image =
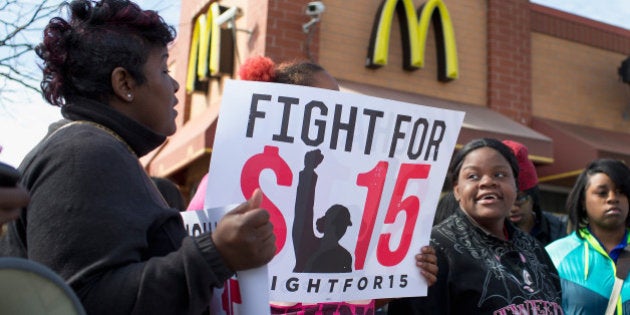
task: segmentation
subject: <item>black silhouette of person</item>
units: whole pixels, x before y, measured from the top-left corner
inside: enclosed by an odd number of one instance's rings
[[[325,215],[317,220],[316,225],[318,231],[324,234],[322,238],[316,237],[312,226],[314,215],[314,198],[318,175],[315,172],[315,168],[322,162],[324,157],[319,149],[305,153],[304,168],[299,174],[299,178],[295,206],[295,216],[292,233],[294,250],[296,257],[296,264],[293,271],[299,273],[344,273],[352,271],[352,255],[338,243],[343,236],[350,225],[351,227],[350,212],[346,207],[338,204],[333,205],[326,211]]]

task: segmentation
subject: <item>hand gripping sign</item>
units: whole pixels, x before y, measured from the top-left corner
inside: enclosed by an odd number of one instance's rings
[[[426,295],[426,283],[415,264],[415,256],[423,245],[428,245],[434,212],[465,113],[361,95],[301,86],[245,81],[227,81],[223,96],[208,179],[206,209],[241,203],[257,188],[261,188],[263,195],[262,207],[269,211],[276,236],[277,253],[266,269],[259,272],[266,280],[264,293],[273,301],[296,302],[325,302]],[[240,272],[238,282],[230,282],[225,289],[240,293],[226,300],[239,304],[248,299],[243,288],[245,278]],[[206,210],[206,214],[222,212],[217,210]]]

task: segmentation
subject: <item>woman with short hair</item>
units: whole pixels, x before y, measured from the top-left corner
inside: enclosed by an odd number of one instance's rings
[[[621,254],[625,257],[623,263],[630,264],[627,251],[629,239],[628,229],[630,222],[629,210],[630,182],[630,170],[623,162],[612,159],[598,159],[590,163],[578,177],[567,199],[566,205],[574,231],[568,236],[549,244],[546,248],[558,270],[561,280],[563,292],[562,304],[566,314],[605,314],[608,304],[611,303],[611,310],[616,308],[616,314],[626,314],[630,309],[630,281],[624,281],[618,299],[611,301],[611,295]],[[626,265],[623,269],[628,270],[630,266]]]

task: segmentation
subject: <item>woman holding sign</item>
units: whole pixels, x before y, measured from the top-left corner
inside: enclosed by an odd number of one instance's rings
[[[294,272],[323,272],[330,273],[351,271],[352,258],[349,252],[338,244],[339,239],[344,235],[347,227],[352,224],[347,208],[342,205],[331,205],[324,216],[316,219],[317,227],[325,236],[320,239],[314,236],[313,225],[313,200],[296,200],[296,222],[300,223],[293,227],[294,239],[301,241],[295,244],[297,256]],[[295,61],[283,63],[276,65],[271,59],[264,57],[253,57],[246,60],[239,70],[240,79],[244,80],[281,83],[316,87],[334,90],[340,90],[337,81],[324,69],[315,63]],[[376,308],[386,303],[386,300],[365,300],[361,301],[321,303],[301,303],[271,302],[271,313],[276,315],[309,314],[374,314]],[[305,169],[300,174],[301,184],[299,190],[305,190],[298,196],[314,198],[316,176],[314,170],[323,158],[317,149],[305,155]],[[425,246],[416,257],[416,264],[430,286],[436,281],[437,268],[435,252],[430,246]],[[187,210],[202,210],[205,199],[208,175],[206,173],[189,205]],[[337,257],[324,263],[321,257]]]
[[[454,157],[451,166],[451,172],[454,194],[459,204],[460,210],[432,229],[431,242],[437,253],[439,270],[436,284],[429,288],[427,297],[401,299],[390,303],[389,314],[562,314],[560,281],[556,269],[541,244],[528,234],[513,226],[507,217],[517,196],[518,163],[510,148],[496,139],[477,139],[466,144]]]
[[[67,4],[70,18],[54,17],[43,32],[43,42],[35,51],[43,60],[43,80],[41,84],[44,96],[49,103],[60,107],[65,120],[27,155],[21,165],[20,184],[30,192],[30,202],[17,220],[9,224],[7,234],[0,239],[0,255],[24,257],[46,265],[66,280],[78,295],[88,314],[201,314],[207,311],[213,287],[219,287],[236,272],[267,264],[275,254],[275,239],[268,212],[259,208],[261,197],[260,191],[223,218],[212,233],[188,237],[178,211],[168,206],[137,159],[161,145],[177,129],[175,124],[178,83],[169,75],[167,45],[174,40],[175,33],[155,11],[143,10],[135,3],[125,0],[75,0]]]

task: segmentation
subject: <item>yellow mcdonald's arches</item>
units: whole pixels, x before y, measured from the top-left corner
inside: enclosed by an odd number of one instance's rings
[[[381,5],[378,11],[368,54],[368,67],[379,67],[387,64],[389,42],[393,17],[396,9],[398,11],[401,27],[401,36],[403,39],[404,68],[410,70],[422,67],[421,60],[423,58],[419,53],[419,41],[417,24],[417,15],[412,0],[386,0]],[[405,45],[410,46],[405,50]]]
[[[436,40],[436,45],[438,48],[438,74],[440,81],[449,81],[458,78],[458,62],[455,37],[452,22],[449,11],[442,0],[430,0],[422,7],[421,12],[420,19],[418,23],[420,46],[421,63],[424,65],[424,59],[427,35],[429,28],[429,21],[433,18]],[[439,15],[435,15],[436,10]]]
[[[429,30],[429,22],[432,21],[435,33],[438,58],[438,80],[445,82],[453,80],[458,78],[458,62],[454,30],[448,9],[442,0],[429,0],[419,8],[419,18],[416,12],[412,0],[384,0],[377,12],[369,46],[366,67],[377,68],[387,64],[389,40],[391,33],[391,25],[395,11],[400,19],[403,53],[403,68],[407,70],[415,70],[424,67],[426,40]]]
[[[193,31],[187,72],[186,87],[186,91],[190,93],[194,90],[195,80],[205,80],[210,76],[218,74],[220,58],[220,32],[220,28],[216,23],[217,18],[220,14],[220,7],[218,3],[214,1],[210,6],[207,12],[201,15],[196,19]]]
[[[193,30],[189,55],[189,60],[187,69],[186,86],[186,92],[191,93],[194,89],[195,76],[196,72],[195,73],[196,58],[198,53],[199,47],[199,33],[203,23],[200,22],[201,18],[200,16],[195,23]]]
[[[217,19],[221,13],[220,11],[220,7],[218,2],[214,2],[210,7],[212,13],[211,15],[213,18],[211,25],[212,25],[210,40],[210,47],[209,64],[208,68],[211,76],[217,75],[219,73],[219,69],[221,40],[221,30],[220,26],[216,24]],[[208,60],[208,58],[205,59]]]

